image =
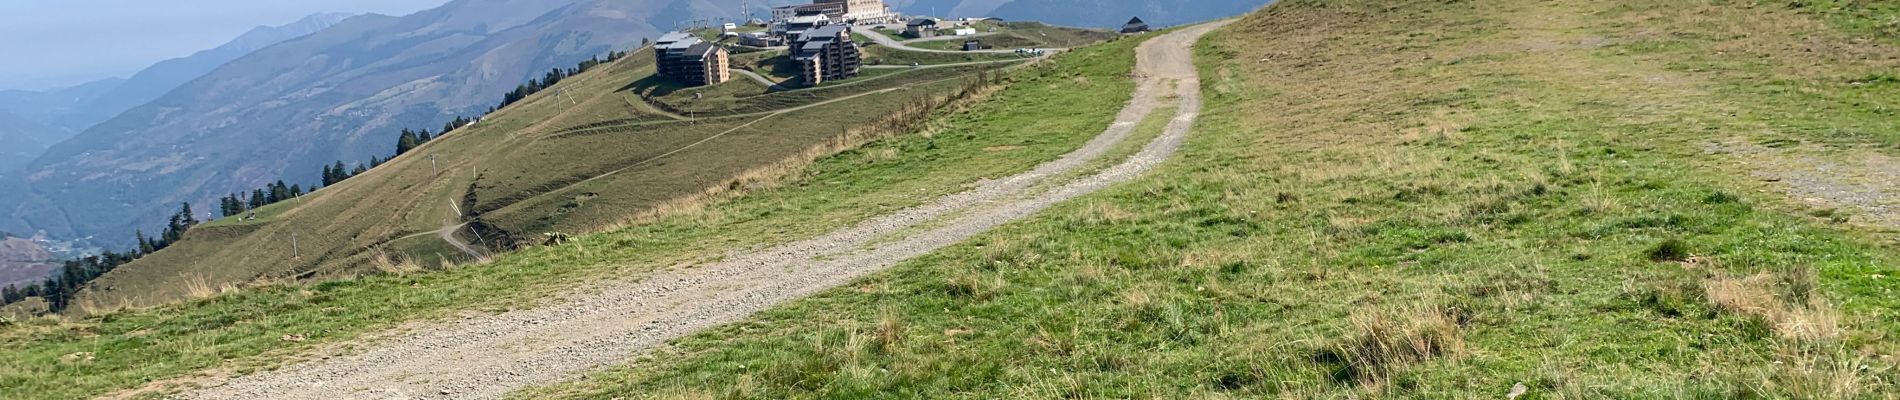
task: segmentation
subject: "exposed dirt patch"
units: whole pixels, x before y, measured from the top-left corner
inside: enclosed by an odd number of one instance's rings
[[[1900,161],[1887,154],[1865,149],[1825,149],[1820,146],[1778,141],[1759,143],[1737,138],[1709,142],[1704,149],[1706,154],[1728,156],[1743,164],[1753,175],[1783,190],[1785,194],[1831,218],[1842,219],[1889,229],[1900,228]]]

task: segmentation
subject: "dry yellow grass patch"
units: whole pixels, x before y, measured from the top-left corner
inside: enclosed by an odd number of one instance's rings
[[[1824,342],[1833,341],[1842,337],[1841,318],[1837,311],[1818,296],[1808,292],[1813,290],[1811,270],[1786,275],[1764,272],[1743,278],[1719,275],[1709,278],[1704,284],[1707,300],[1718,309],[1758,319],[1771,328],[1778,337],[1799,342]],[[1780,293],[1785,290],[1802,291],[1798,293]],[[1807,298],[1803,302],[1792,297]]]
[[[424,270],[424,268],[409,257],[404,255],[392,256],[387,253],[379,253],[371,259],[371,265],[377,271],[385,274],[402,275]]]
[[[903,332],[905,325],[898,312],[890,309],[886,309],[881,313],[877,327],[877,338],[880,350],[887,352],[893,351],[902,341],[904,336]]]
[[[1459,322],[1445,307],[1429,306],[1415,306],[1355,313],[1351,316],[1349,330],[1345,338],[1336,342],[1323,353],[1324,357],[1346,368],[1354,379],[1369,386],[1382,384],[1395,373],[1409,365],[1439,358],[1457,358],[1466,353],[1466,343]]]
[[[218,285],[213,285],[208,277],[200,274],[185,277],[183,289],[189,299],[206,299],[238,290],[236,285],[227,283]],[[82,309],[92,309],[99,307],[96,303],[88,302],[82,302]]]
[[[1092,217],[1090,222],[1097,223],[1113,223],[1126,222],[1134,218],[1134,214],[1111,202],[1098,202],[1089,206],[1089,211],[1088,215]]]

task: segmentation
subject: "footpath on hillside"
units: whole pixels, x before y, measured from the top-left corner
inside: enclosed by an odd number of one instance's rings
[[[629,360],[635,353],[708,328],[741,320],[756,312],[829,289],[1034,214],[1053,205],[1134,178],[1165,161],[1180,147],[1201,109],[1198,77],[1192,59],[1192,44],[1223,22],[1194,26],[1153,38],[1137,48],[1137,91],[1110,127],[1079,149],[1021,174],[982,182],[975,188],[811,239],[728,258],[715,264],[681,269],[579,290],[546,307],[479,316],[423,327],[369,345],[355,354],[305,362],[212,384],[182,397],[196,399],[500,398],[513,391],[579,377],[586,372]],[[1140,121],[1171,103],[1177,111],[1163,132],[1126,161],[1071,181],[1060,179],[1102,157],[1132,134]],[[930,228],[891,242],[888,237],[926,226]]]

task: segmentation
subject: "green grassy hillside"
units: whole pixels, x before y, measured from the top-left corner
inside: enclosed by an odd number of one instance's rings
[[[1867,153],[1891,155],[1895,89],[1887,77],[1900,61],[1900,42],[1861,27],[1895,17],[1869,8],[1816,12],[1800,2],[1521,0],[1447,1],[1287,0],[1229,26],[1197,47],[1208,107],[1182,155],[1148,178],[1058,207],[1037,217],[819,296],[683,340],[629,367],[519,396],[525,398],[1503,398],[1521,383],[1524,398],[1671,398],[1855,399],[1900,397],[1894,362],[1900,351],[1894,227],[1808,199],[1748,157],[1800,147],[1818,175],[1865,173],[1839,157]],[[1710,144],[1756,144],[1748,155]]]
[[[223,219],[192,230],[185,241],[107,274],[81,293],[78,303],[93,310],[156,304],[283,280],[336,278],[412,263],[433,267],[473,260],[440,238],[436,231],[453,229],[461,240],[498,246],[535,241],[545,233],[582,234],[624,224],[667,202],[691,197],[742,175],[797,156],[850,132],[898,122],[890,117],[914,111],[923,100],[950,95],[983,70],[1005,65],[905,70],[809,89],[770,93],[752,80],[741,78],[710,88],[680,89],[654,79],[651,53],[640,52],[622,61],[584,73],[490,115],[476,125],[431,142],[364,175],[304,197],[260,209],[256,220]],[[472,229],[455,229],[463,222],[475,222]]]
[[[996,49],[1035,48],[1065,48],[1081,46],[1114,38],[1120,35],[1112,31],[1051,26],[1037,22],[1013,22],[998,24],[985,22],[975,25],[981,33],[988,33],[991,26],[997,29],[996,34],[973,37]],[[941,40],[916,42],[909,45],[919,48],[945,50],[961,50],[965,39],[959,38],[948,38]]]
[[[924,125],[865,130],[807,149],[787,162],[771,164],[712,189],[713,197],[661,205],[668,212],[601,234],[577,235],[572,242],[500,255],[492,262],[426,270],[400,265],[386,266],[388,273],[307,283],[277,282],[218,294],[215,285],[204,289],[205,299],[141,310],[111,312],[84,318],[48,318],[0,322],[0,387],[25,399],[82,398],[140,387],[160,391],[194,384],[197,376],[249,372],[308,357],[346,351],[404,323],[451,318],[464,312],[485,312],[536,306],[553,295],[599,279],[638,277],[655,270],[722,257],[732,250],[804,239],[965,189],[980,180],[1018,173],[1074,149],[1106,127],[1134,87],[1126,78],[1132,67],[1133,41],[1123,41],[1062,55],[1047,62],[1002,72],[1008,87],[983,91],[983,102],[965,101],[933,113]],[[222,221],[195,234],[256,232],[259,226]],[[544,110],[556,92],[550,90],[530,99],[523,110]],[[298,211],[294,204],[267,209],[259,221],[273,220]],[[458,137],[479,132],[506,137],[501,131],[458,132],[423,147],[424,152]],[[577,120],[546,123],[548,135],[581,125]],[[626,74],[624,86],[641,74],[617,70],[639,66],[616,65],[610,73]],[[405,238],[421,249],[439,241]],[[507,119],[490,118],[491,129],[502,129]],[[404,156],[396,163],[415,163],[418,157]],[[646,112],[621,118],[651,119]]]
[[[1208,108],[1177,158],[1137,181],[1049,209],[1041,214],[853,284],[676,342],[633,365],[520,395],[523,398],[1896,398],[1895,225],[1852,200],[1876,195],[1823,189],[1832,179],[1880,179],[1880,163],[1894,152],[1900,40],[1878,35],[1895,14],[1865,2],[1741,4],[1724,0],[1287,0],[1213,34],[1197,48]],[[70,399],[144,385],[190,384],[193,374],[243,373],[299,358],[346,351],[358,339],[408,322],[534,305],[565,287],[721,257],[728,251],[812,236],[1052,159],[1104,128],[1131,89],[1127,83],[1134,39],[1067,54],[1017,73],[990,101],[939,112],[914,135],[895,136],[728,186],[747,190],[740,196],[674,206],[678,212],[563,244],[500,256],[494,263],[305,284],[274,284],[154,310],[119,312],[75,321],[36,319],[0,327],[0,387]],[[494,217],[541,202],[481,198],[530,185],[477,186],[476,201],[507,202]],[[488,133],[558,136],[600,121]],[[270,228],[230,224],[193,234],[243,236]],[[296,218],[295,203],[270,210],[271,218]],[[1137,136],[1152,135],[1158,121],[1142,123]]]

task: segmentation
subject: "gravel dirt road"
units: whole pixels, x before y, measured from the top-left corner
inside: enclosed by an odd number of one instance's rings
[[[658,272],[645,278],[590,287],[568,294],[563,301],[546,307],[479,316],[422,327],[366,345],[363,351],[233,378],[181,396],[190,399],[498,399],[515,390],[573,379],[598,368],[629,361],[637,352],[713,326],[739,321],[758,311],[834,287],[1039,212],[1052,205],[1134,178],[1168,159],[1183,142],[1200,110],[1199,86],[1190,46],[1203,34],[1225,23],[1211,23],[1175,31],[1148,41],[1138,49],[1138,91],[1105,132],[1071,153],[1021,174],[979,183],[976,188],[814,238],[728,258],[715,264]],[[1069,182],[1050,182],[1106,154],[1116,143],[1126,139],[1143,118],[1173,101],[1178,110],[1162,134],[1124,162]],[[880,240],[919,224],[941,219],[947,222],[896,241]]]

